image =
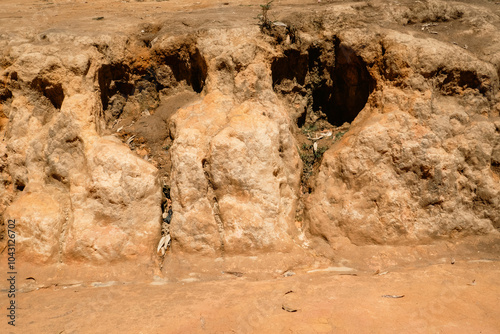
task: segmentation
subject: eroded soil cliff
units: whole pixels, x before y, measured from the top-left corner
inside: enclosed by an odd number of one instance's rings
[[[466,263],[457,274],[468,284],[468,268],[483,276],[495,293],[475,320],[485,320],[496,311],[488,306],[498,300],[498,286],[488,278],[498,272],[500,216],[500,5],[493,1],[456,2],[444,1],[356,2],[334,1],[274,1],[269,8],[243,1],[223,2],[129,1],[25,2],[8,0],[0,17],[0,179],[1,249],[7,249],[7,220],[16,219],[16,259],[22,269],[21,291],[32,291],[62,284],[84,288],[97,281],[170,283],[199,281],[226,284],[228,274],[245,290],[246,280],[263,281],[264,288],[253,287],[259,295],[296,273],[301,283],[311,270],[362,272],[363,282],[338,284],[377,285],[370,274],[440,264],[431,281],[439,288],[438,273],[458,258]],[[218,329],[239,332],[285,331],[308,332],[306,328],[284,322],[268,327],[262,318],[258,324]],[[315,331],[402,329],[371,323],[340,326],[328,316]],[[215,330],[202,321],[175,327],[171,332]],[[439,316],[426,324],[414,319],[412,328],[439,328]],[[325,287],[321,277],[312,283],[312,296]],[[483,332],[492,331],[496,323],[488,322]],[[2,252],[2,266],[7,264],[7,252]],[[480,330],[478,323],[469,323],[471,329]],[[457,331],[454,323],[444,331]],[[70,332],[78,332],[77,328],[61,327]],[[478,267],[474,261],[489,261]]]

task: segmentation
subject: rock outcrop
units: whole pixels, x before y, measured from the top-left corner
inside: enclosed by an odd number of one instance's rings
[[[15,219],[17,223],[16,251],[22,261],[45,263],[81,261],[91,263],[108,263],[125,260],[151,261],[155,245],[160,236],[161,208],[161,192],[154,167],[137,156],[116,137],[103,137],[98,134],[96,123],[101,106],[92,84],[95,71],[91,69],[90,59],[97,56],[88,51],[78,55],[47,55],[47,50],[43,48],[36,53],[33,46],[29,52],[20,51],[20,55],[7,70],[12,95],[4,112],[9,119],[4,136],[4,168],[8,170],[9,179],[4,179],[3,193],[12,200],[3,214],[3,219]]]
[[[356,30],[344,33],[342,41],[361,55],[378,83],[368,104],[358,117],[347,134],[325,154],[315,182],[315,190],[309,199],[306,212],[312,234],[320,235],[334,244],[345,236],[354,244],[403,244],[427,242],[435,238],[474,234],[487,234],[499,228],[499,195],[500,187],[496,156],[500,141],[499,112],[497,104],[499,83],[495,68],[490,64],[481,61],[459,47],[428,39],[420,39],[394,32],[374,35],[372,44],[367,48],[365,33]]]
[[[235,254],[247,254],[257,251],[288,251],[293,245],[292,238],[297,234],[294,222],[299,190],[301,163],[292,134],[292,124],[290,118],[272,91],[270,68],[262,62],[271,51],[265,44],[260,51],[255,45],[263,44],[255,30],[248,34],[248,30],[235,30],[230,34],[218,34],[200,41],[201,50],[207,59],[209,75],[206,89],[208,93],[202,101],[178,111],[172,119],[172,171],[171,175],[174,216],[172,222],[172,235],[181,250],[193,252]],[[235,41],[230,38],[232,34],[249,36]],[[218,38],[222,41],[213,45],[214,38]]]

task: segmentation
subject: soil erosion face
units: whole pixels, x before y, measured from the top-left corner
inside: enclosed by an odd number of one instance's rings
[[[298,275],[297,283],[316,270],[374,273],[390,269],[456,262],[455,258],[492,263],[490,267],[470,265],[484,274],[486,282],[500,256],[500,36],[500,5],[494,1],[454,2],[441,1],[359,2],[331,1],[316,2],[280,1],[262,6],[244,0],[232,2],[123,1],[35,2],[28,6],[20,1],[6,0],[0,19],[0,239],[3,266],[7,265],[8,221],[16,220],[16,259],[24,276],[20,286],[26,291],[70,282],[84,287],[99,280],[145,282],[166,282],[217,281],[226,278],[268,280]],[[315,331],[355,328],[328,321]],[[257,326],[237,327],[240,332],[263,331],[264,320]],[[296,313],[297,309],[285,303],[280,312]],[[182,332],[195,325],[189,322],[175,330]],[[286,321],[272,330],[288,329]],[[491,314],[486,311],[477,316],[483,320]],[[438,328],[440,323],[431,321],[428,328]],[[254,287],[264,297],[267,290]],[[465,280],[468,266],[460,274]]]

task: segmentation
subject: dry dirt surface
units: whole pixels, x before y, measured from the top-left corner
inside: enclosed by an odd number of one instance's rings
[[[56,54],[59,47],[68,54],[72,42],[94,47],[112,65],[96,71],[96,82],[30,81],[30,90],[41,90],[47,106],[37,107],[55,115],[60,111],[92,109],[93,101],[75,98],[67,103],[63,91],[71,98],[99,84],[101,112],[108,110],[96,124],[98,136],[79,122],[79,137],[106,138],[92,145],[117,146],[109,155],[124,158],[101,162],[101,151],[81,148],[96,165],[94,170],[112,169],[114,163],[135,166],[146,175],[136,183],[149,184],[142,202],[130,202],[131,225],[151,214],[146,236],[135,225],[114,228],[124,203],[107,203],[114,208],[95,216],[100,229],[95,235],[115,234],[117,245],[110,245],[105,237],[93,243],[92,224],[73,228],[66,239],[65,228],[51,232],[52,241],[35,237],[26,242],[18,262],[15,327],[8,325],[7,253],[2,250],[0,273],[0,333],[500,333],[500,215],[498,202],[500,143],[500,97],[497,76],[500,74],[500,1],[335,1],[335,0],[274,0],[269,18],[280,23],[263,34],[266,42],[256,42],[255,56],[274,58],[272,82],[268,84],[286,102],[276,102],[297,124],[290,133],[277,132],[287,126],[280,108],[271,122],[264,119],[270,139],[291,137],[301,152],[285,148],[281,156],[269,158],[270,166],[282,164],[276,174],[287,172],[288,179],[275,186],[281,190],[279,213],[291,217],[288,222],[274,222],[272,213],[264,217],[273,223],[264,232],[275,238],[268,243],[230,237],[231,230],[221,228],[218,203],[210,198],[229,196],[216,183],[226,185],[223,175],[217,179],[217,167],[224,160],[225,137],[192,154],[211,152],[213,161],[204,159],[197,172],[214,175],[201,186],[183,179],[183,170],[191,161],[181,161],[193,125],[185,120],[192,115],[216,115],[221,106],[234,107],[219,94],[199,102],[204,85],[224,92],[227,75],[243,60],[223,54],[219,59],[216,46],[200,45],[212,56],[209,66],[199,59],[199,50],[189,45],[189,39],[211,35],[200,44],[229,39],[232,29],[257,27],[264,1],[0,0],[0,70],[7,70],[20,54],[30,54],[23,49],[24,42],[48,51],[53,46]],[[434,162],[419,165],[412,178],[379,176],[396,188],[392,208],[389,201],[375,200],[378,225],[365,219],[331,227],[320,216],[331,217],[342,211],[335,207],[340,199],[334,197],[349,197],[360,206],[346,212],[346,221],[359,210],[371,210],[361,200],[378,192],[375,186],[360,199],[344,185],[342,195],[329,194],[323,183],[338,176],[333,168],[359,137],[374,145],[381,135],[362,137],[369,112],[387,101],[387,114],[407,103],[416,120],[420,98],[432,100],[431,108],[456,111],[454,129],[442,128],[433,120],[408,126],[408,131],[426,132],[428,127],[438,134],[448,132],[457,136],[487,134],[489,154],[482,154],[481,137],[452,142],[453,137],[443,147],[478,141],[464,149],[465,161],[444,157],[437,148],[433,156],[450,160],[450,164],[434,171]],[[358,54],[369,60],[371,48],[364,53],[361,38],[341,34],[358,28],[368,36],[374,26],[382,31],[387,48],[380,52],[395,62],[383,64],[386,76],[374,86],[377,58],[370,64],[370,75],[358,55],[347,70],[361,82],[350,87],[364,96],[363,101],[336,102],[339,107],[356,113],[334,120],[309,108],[297,82],[304,55],[319,53],[309,65],[308,83],[320,96],[327,85],[316,71],[330,62],[329,49],[319,42],[331,35],[319,33],[334,26],[338,35],[352,42]],[[50,187],[15,174],[3,177],[1,211],[36,220],[41,211],[55,222],[61,222],[68,195],[89,177],[49,171]],[[197,238],[198,230],[177,224],[172,234],[172,245],[166,254],[155,254],[160,236],[170,236],[170,226],[159,226],[166,202],[160,193],[163,185],[155,184],[156,168],[161,180],[167,180],[173,190],[174,219],[198,219],[205,211],[188,210],[184,203],[203,186],[207,208],[217,208],[214,221],[196,226],[213,234]],[[189,88],[161,83],[166,96],[148,87],[149,64],[161,58],[148,50],[158,41],[176,44],[188,60],[189,77],[175,72]],[[451,55],[454,49],[462,61],[460,65],[471,63],[472,71],[448,72],[444,65],[426,74],[417,59],[399,59],[396,41],[414,43],[400,36],[407,34],[438,51],[444,44]],[[127,96],[127,103],[156,110],[141,116],[124,108],[120,117],[112,113],[128,83],[116,88],[110,83],[123,75],[125,66],[141,94]],[[234,93],[242,102],[259,89],[259,60],[247,59],[245,65],[254,70],[234,83]],[[459,182],[473,194],[453,203],[457,195],[436,191],[452,183],[445,171],[456,164],[463,164]],[[82,207],[71,215],[84,215],[84,211],[103,210],[100,200],[111,190],[103,186],[82,193]],[[408,199],[397,190],[418,188],[423,200],[403,211],[392,210]],[[0,102],[11,103],[12,92],[26,87],[6,86],[12,76],[1,78]],[[401,212],[420,222],[423,230],[386,221],[387,216],[398,220]],[[309,138],[330,131],[341,143],[319,139],[320,155]],[[362,190],[370,182],[355,175],[337,177]],[[233,212],[221,205],[221,217],[237,216],[247,203],[242,200]],[[126,66],[116,65],[116,50],[126,44]],[[390,81],[392,85],[383,97],[371,93]],[[208,129],[201,140],[211,140],[210,122],[194,125]],[[1,108],[0,131],[3,138],[8,122]],[[143,189],[132,182],[124,200]],[[440,93],[427,96],[427,79]],[[294,36],[301,36],[305,50],[295,45]],[[166,36],[189,36],[181,42],[169,40]],[[298,161],[292,170],[283,172],[287,162]],[[276,55],[265,47],[272,42],[277,47]],[[279,31],[281,23],[298,30]],[[218,74],[206,74],[206,67],[217,68]],[[398,175],[405,175],[413,167],[404,166]],[[409,72],[426,79],[411,81]],[[74,129],[65,123],[54,129]],[[290,220],[296,233],[288,234]],[[67,152],[77,140],[68,140]],[[255,38],[244,33],[236,39]],[[292,61],[285,65],[279,63],[284,57]],[[251,110],[260,110],[258,105],[246,105]],[[467,128],[467,123],[488,124]],[[91,246],[78,243],[89,238]],[[4,160],[0,171],[7,175]],[[130,46],[123,36],[132,36]],[[174,116],[178,108],[190,106]],[[0,245],[6,245],[3,231]],[[6,131],[15,139],[15,130]]]
[[[460,262],[456,260],[455,264],[445,263],[384,273],[350,271],[334,268],[268,280],[253,280],[231,275],[207,282],[165,282],[161,281],[143,282],[96,282],[84,285],[53,286],[19,295],[19,322],[15,332],[1,324],[4,333],[238,333],[498,333],[500,322],[498,315],[499,294],[498,279],[500,268],[498,261],[485,260]]]

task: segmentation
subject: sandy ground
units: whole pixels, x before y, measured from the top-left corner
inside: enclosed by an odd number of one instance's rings
[[[500,261],[475,260],[466,262],[448,263],[375,275],[371,272],[353,271],[346,272],[334,267],[287,277],[257,281],[233,275],[221,276],[218,280],[201,282],[153,280],[149,283],[101,282],[84,285],[57,286],[19,294],[18,326],[13,332],[2,320],[1,333],[267,333],[499,333],[500,329],[500,287],[498,283],[500,272]]]
[[[282,270],[266,275],[250,275],[235,264],[234,270],[222,272],[219,267],[204,276],[203,261],[193,260],[188,267],[180,265],[166,266],[163,271],[147,269],[138,277],[123,272],[113,275],[90,275],[88,270],[83,278],[77,268],[59,280],[50,270],[26,269],[19,278],[16,327],[8,326],[6,317],[7,295],[5,257],[1,257],[0,333],[270,333],[500,333],[500,252],[497,247],[489,250],[469,248],[467,252],[450,252],[454,247],[444,246],[436,248],[405,250],[404,262],[399,248],[388,248],[369,258],[374,249],[347,250],[336,255],[351,259],[349,267],[344,263],[317,263],[313,260],[302,263],[292,276],[284,277]],[[141,24],[162,24],[170,19],[172,31],[255,24],[261,1],[240,0],[160,1],[54,0],[50,1],[0,0],[0,36],[4,38],[30,36],[49,31],[65,30],[85,34],[138,32]],[[343,1],[277,1],[278,5],[297,10],[313,11],[320,6]],[[494,2],[482,1],[490,6],[495,6]]]
[[[499,238],[470,238],[465,242],[442,242],[432,245],[413,247],[363,247],[338,250],[335,260],[328,260],[306,253],[211,259],[182,255],[172,256],[162,264],[164,268],[112,266],[91,268],[78,266],[32,267],[21,265],[17,276],[16,311],[16,327],[9,326],[5,318],[0,324],[0,333],[500,333],[500,285],[498,281],[500,274]],[[6,310],[8,304],[6,279],[0,285],[0,309]],[[5,257],[1,257],[2,264],[6,263]]]
[[[0,25],[4,32],[17,33],[28,35],[40,33],[49,29],[98,34],[105,33],[120,33],[135,29],[141,24],[160,24],[166,21],[175,21],[184,22],[176,30],[188,30],[191,25],[200,28],[218,27],[222,24],[231,26],[251,22],[257,23],[256,17],[259,13],[261,1],[243,0],[222,1],[214,0],[188,1],[179,0],[157,1],[148,0],[140,2],[133,0],[124,1],[102,0],[34,0],[2,0],[0,14]],[[319,7],[318,1],[280,0],[275,0],[276,5],[284,6]],[[198,16],[193,21],[193,15],[203,13],[202,17]]]

